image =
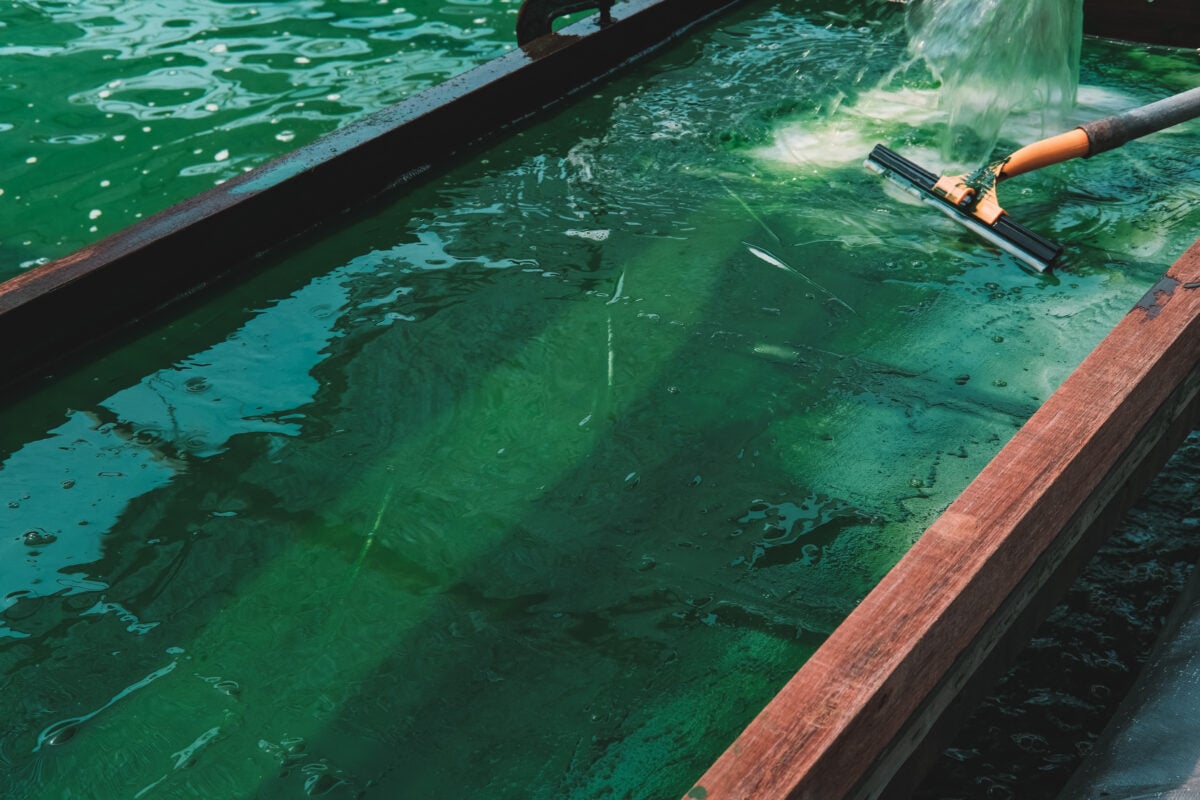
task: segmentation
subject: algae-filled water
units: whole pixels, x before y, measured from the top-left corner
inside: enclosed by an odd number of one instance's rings
[[[653,798],[679,795],[1200,230],[1200,133],[1183,128],[1009,187],[1013,214],[1068,246],[1064,267],[1053,276],[1032,276],[928,209],[894,198],[860,162],[878,140],[934,165],[940,134],[932,79],[910,67],[898,17],[784,2],[755,3],[412,192],[275,257],[257,277],[0,410],[0,598],[0,796],[7,798],[358,797]],[[1194,55],[1085,42],[1078,119],[1182,90],[1200,77]]]
[[[9,0],[0,7],[0,280],[67,253],[317,138],[322,134],[511,49],[518,2],[507,0],[295,0],[284,2],[73,0]]]

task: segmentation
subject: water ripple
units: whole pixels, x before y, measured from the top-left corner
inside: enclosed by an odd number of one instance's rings
[[[1,171],[0,246],[17,252],[0,264],[0,279],[16,274],[19,266],[59,256],[370,113],[487,60],[512,47],[512,4],[503,0],[476,0],[470,3],[414,2],[401,7],[390,2],[350,3],[315,0],[264,4],[202,0],[182,5],[164,0],[130,3],[113,0],[19,4],[4,13],[8,38],[0,49],[0,133],[12,134],[8,155],[26,168]],[[97,164],[107,165],[106,186],[95,189]],[[215,161],[211,155],[225,151],[232,157]]]

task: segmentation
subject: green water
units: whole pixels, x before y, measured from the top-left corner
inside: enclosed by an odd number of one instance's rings
[[[6,798],[362,797],[647,798],[678,796],[1200,230],[1200,132],[1182,129],[1009,186],[1011,212],[1068,246],[1062,271],[1034,277],[927,208],[894,199],[860,162],[878,140],[934,166],[940,132],[933,87],[889,77],[907,55],[897,16],[868,19],[790,2],[753,5],[410,194],[277,257],[259,276],[0,410],[0,515],[6,531],[0,563],[0,794]],[[1185,88],[1200,74],[1194,55],[1085,42],[1079,118]],[[1014,115],[1015,139],[1038,122]]]
[[[291,0],[284,2],[77,0],[11,0],[0,4],[0,270],[0,279],[67,253],[308,142],[329,131],[513,48],[516,0]]]

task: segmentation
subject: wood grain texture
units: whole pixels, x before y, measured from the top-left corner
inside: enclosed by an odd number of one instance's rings
[[[1045,586],[1063,579],[1060,568],[1071,561],[1085,532],[1118,515],[1136,498],[1136,484],[1146,482],[1196,418],[1200,385],[1200,240],[1128,314],[935,523],[686,795],[711,800],[876,797],[885,793],[893,775],[910,758],[958,692],[984,664],[1027,605]]]

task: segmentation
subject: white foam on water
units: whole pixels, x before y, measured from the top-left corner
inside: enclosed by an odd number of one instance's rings
[[[569,229],[565,231],[565,235],[572,237],[585,239],[600,242],[607,240],[611,234],[611,230],[607,229],[596,229],[592,230],[574,229]]]
[[[936,91],[906,88],[891,90],[878,88],[862,93],[853,104],[843,104],[832,118],[813,121],[784,123],[775,130],[773,143],[752,152],[754,157],[767,161],[800,166],[823,168],[843,167],[861,163],[877,142],[892,143],[896,137],[896,131],[905,127],[919,129],[935,124],[938,115]],[[932,148],[907,148],[904,154],[934,172],[945,166],[944,159]]]
[[[801,167],[830,168],[849,166],[863,161],[876,142],[895,147],[901,131],[930,129],[945,123],[937,91],[906,88],[897,90],[877,88],[861,94],[853,104],[842,104],[834,118],[784,123],[775,130],[772,144],[751,151],[753,156],[764,161]],[[1047,129],[1045,116],[1039,109],[1009,114],[1001,130],[1001,149],[1006,145],[1014,149],[1079,125],[1133,108],[1146,102],[1127,92],[1082,84],[1078,89],[1077,103],[1059,128]],[[948,158],[936,147],[904,145],[902,155],[936,174],[952,174],[976,167],[981,163]]]

